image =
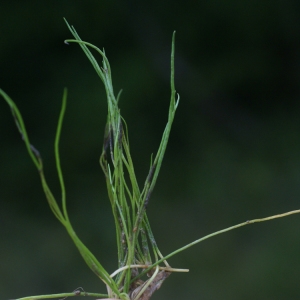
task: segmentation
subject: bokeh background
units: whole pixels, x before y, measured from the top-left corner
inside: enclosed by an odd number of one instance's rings
[[[48,181],[56,196],[60,197],[53,152],[53,142],[64,87],[69,87],[68,104],[61,140],[61,156],[67,191],[69,213],[77,233],[111,273],[118,266],[113,223],[103,175],[98,164],[106,116],[106,99],[102,84],[79,47],[74,44],[67,46],[62,41],[72,37],[62,19],[66,17],[83,39],[105,49],[111,63],[115,92],[123,89],[120,106],[129,127],[131,147],[137,174],[142,185],[147,174],[151,154],[156,152],[166,121],[169,101],[170,55],[172,31],[176,29],[176,87],[181,97],[162,170],[148,209],[149,216],[160,250],[165,254],[207,234],[250,219],[263,217],[299,208],[300,189],[300,3],[296,0],[160,1],[106,1],[81,1],[0,1],[0,87],[12,97],[22,112],[32,142],[42,154]],[[6,103],[2,100],[0,104],[0,255],[0,299],[9,299],[38,294],[70,292],[81,285],[86,291],[105,292],[104,286],[85,265],[63,228],[51,213],[41,189],[38,175],[19,136]],[[152,299],[300,299],[300,214],[288,218],[247,226],[206,241],[170,259],[172,267],[190,268],[190,274],[173,274]]]

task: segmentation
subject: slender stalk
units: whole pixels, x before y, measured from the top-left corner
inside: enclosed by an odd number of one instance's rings
[[[16,300],[34,300],[49,299],[62,298],[78,296],[96,297],[103,298],[108,298],[108,294],[93,293],[77,290],[71,293],[64,293],[54,294],[42,295],[32,296],[15,299]]]
[[[59,144],[61,133],[62,125],[66,109],[67,97],[67,89],[64,89],[63,97],[62,101],[62,105],[59,117],[56,134],[55,139],[54,147],[56,162],[56,167],[58,174],[61,190],[61,197],[63,213],[64,217],[68,224],[69,220],[69,219],[66,206],[66,191],[61,167],[59,149]]]
[[[136,280],[148,272],[162,262],[167,259],[191,247],[201,242],[210,238],[218,235],[238,228],[243,226],[261,222],[269,221],[275,219],[285,217],[291,215],[300,213],[300,208],[299,210],[295,210],[284,213],[271,216],[263,218],[250,220],[238,224],[221,230],[215,232],[207,235],[188,244],[172,252],[154,263],[142,272],[139,275],[132,279],[132,282]]]

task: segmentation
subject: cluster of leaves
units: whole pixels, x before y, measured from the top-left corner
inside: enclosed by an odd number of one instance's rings
[[[170,273],[164,270],[160,271],[158,265],[154,266],[152,260],[152,255],[155,262],[163,257],[158,248],[154,238],[146,212],[147,207],[158,176],[166,148],[176,110],[179,100],[179,96],[175,100],[176,94],[174,80],[174,48],[175,32],[173,35],[171,61],[171,96],[168,120],[159,149],[153,161],[151,157],[149,172],[142,190],[139,188],[134,170],[134,166],[131,158],[127,127],[125,121],[122,119],[118,105],[120,94],[116,97],[113,89],[110,64],[104,52],[90,43],[82,41],[74,28],[67,24],[76,40],[65,40],[66,43],[74,42],[79,44],[90,61],[105,87],[108,106],[108,113],[105,131],[103,149],[100,159],[100,164],[105,175],[109,197],[115,222],[118,252],[118,270],[112,275],[116,275],[116,279],[112,280],[102,268],[100,274],[92,268],[97,275],[104,280],[108,287],[110,297],[115,296],[129,295],[132,299],[139,299],[142,295],[149,298],[162,282]],[[103,67],[99,66],[88,47],[95,49],[103,57]],[[146,268],[150,277],[146,282],[141,281],[138,268]],[[171,270],[169,264],[164,260],[167,270]]]

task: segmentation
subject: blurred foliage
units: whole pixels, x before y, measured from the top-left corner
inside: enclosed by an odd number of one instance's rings
[[[104,179],[98,163],[106,118],[105,94],[100,81],[79,48],[74,45],[66,46],[63,41],[71,36],[63,21],[65,16],[83,39],[105,49],[111,64],[115,90],[123,89],[120,106],[129,127],[130,141],[137,174],[142,184],[147,173],[152,152],[156,152],[167,117],[169,98],[170,44],[173,30],[177,30],[176,53],[176,87],[181,99],[162,170],[148,209],[148,214],[160,248],[164,254],[206,234],[243,221],[299,208],[300,188],[300,96],[300,4],[297,0],[277,1],[125,1],[51,1],[2,1],[0,5],[0,86],[14,100],[22,112],[32,142],[42,154],[49,183],[59,193],[54,161],[53,142],[63,88],[69,88],[68,104],[61,142],[61,159],[66,181],[69,213],[77,233],[111,272],[117,267],[115,234]],[[39,183],[38,175],[28,156],[5,103],[0,101],[1,166],[0,171],[0,234],[1,238],[0,299],[8,299],[37,294],[68,292],[80,286],[89,291],[104,292],[103,284],[89,271],[61,226],[51,214]],[[181,298],[212,299],[294,299],[300,296],[299,231],[299,215],[288,218],[242,228],[196,246],[169,261],[173,267],[190,268],[190,274],[173,274],[152,299]],[[102,247],[104,239],[112,248]]]

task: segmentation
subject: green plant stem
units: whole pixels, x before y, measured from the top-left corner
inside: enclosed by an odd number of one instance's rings
[[[1,89],[0,90],[0,94],[8,104],[10,106],[13,117],[19,132],[21,134],[22,138],[25,143],[28,153],[38,170],[40,170],[42,166],[41,167],[41,162],[37,157],[37,151],[30,143],[29,138],[26,131],[24,122],[21,114],[18,108],[11,98]]]
[[[59,148],[59,141],[63,119],[66,107],[67,95],[67,91],[65,88],[62,101],[62,107],[58,123],[55,142],[55,157],[57,170],[62,192],[62,212],[57,202],[48,185],[44,174],[43,163],[40,155],[36,148],[30,143],[22,117],[16,105],[9,96],[0,89],[0,93],[9,105],[10,107],[17,127],[25,144],[29,154],[37,168],[39,173],[43,189],[50,207],[56,217],[66,229],[79,251],[85,261],[90,268],[100,279],[104,281],[116,295],[120,296],[117,285],[93,254],[89,250],[81,241],[76,234],[69,220],[66,207],[66,196],[62,172],[60,163]]]
[[[201,242],[217,235],[242,227],[246,225],[262,222],[284,217],[294,214],[296,214],[300,213],[300,208],[299,210],[295,210],[280,214],[275,215],[268,217],[257,219],[249,220],[245,222],[226,228],[215,232],[205,236],[174,251],[157,261],[142,272],[137,276],[130,281],[133,282],[148,272],[162,262],[167,259]]]
[[[82,291],[78,292],[75,291],[71,293],[62,293],[56,294],[42,295],[32,296],[21,298],[15,299],[18,300],[37,300],[44,299],[59,298],[63,298],[77,296],[97,297],[104,298],[108,298],[108,295],[106,294],[92,293]]]
[[[59,180],[61,189],[61,195],[62,207],[64,218],[66,221],[66,223],[69,223],[69,219],[66,206],[66,193],[63,176],[61,167],[59,149],[59,144],[61,133],[62,126],[65,113],[66,109],[67,99],[67,90],[65,87],[62,100],[62,106],[60,111],[55,140],[54,147],[56,162],[56,166]]]

